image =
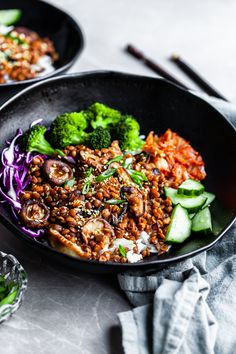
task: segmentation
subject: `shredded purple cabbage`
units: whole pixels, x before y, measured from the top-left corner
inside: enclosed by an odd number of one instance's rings
[[[35,125],[42,123],[43,119],[41,118],[39,119],[38,119],[34,121],[30,124],[30,128],[34,126]]]
[[[20,193],[24,190],[31,180],[27,173],[31,161],[34,155],[31,153],[22,153],[18,144],[17,141],[23,133],[21,129],[18,129],[15,136],[11,141],[7,141],[6,143],[8,146],[2,151],[1,156],[0,183],[0,202],[10,204],[14,218],[18,221],[18,213],[21,208],[21,203],[19,197]],[[42,229],[35,231],[31,230],[19,225],[19,226],[23,231],[25,233],[32,237],[37,237],[42,235],[45,231]]]

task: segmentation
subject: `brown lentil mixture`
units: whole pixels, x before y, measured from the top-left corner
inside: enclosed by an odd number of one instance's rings
[[[31,182],[20,196],[22,207],[19,215],[22,222],[27,228],[46,228],[49,243],[60,252],[76,257],[101,261],[128,262],[129,247],[124,247],[122,252],[116,242],[120,239],[133,242],[133,252],[143,258],[149,256],[153,249],[159,255],[168,251],[168,247],[165,243],[165,236],[170,220],[172,210],[171,199],[164,197],[164,186],[168,185],[177,186],[191,173],[197,175],[199,180],[203,178],[204,173],[204,165],[200,155],[183,139],[170,130],[158,139],[152,132],[147,138],[142,152],[136,155],[127,154],[123,156],[121,160],[112,162],[111,160],[118,156],[122,156],[118,141],[113,141],[110,147],[99,150],[92,150],[84,145],[68,146],[64,149],[65,158],[58,157],[45,159],[39,155],[33,158],[28,173],[31,177]],[[141,185],[134,182],[129,172],[131,168],[145,177]],[[175,175],[173,162],[168,159],[170,150],[178,160],[178,168],[183,172]],[[142,232],[149,237],[149,244],[139,250],[139,243]],[[98,176],[106,174],[108,170],[113,172],[111,176],[99,180]],[[192,156],[192,163],[181,158],[181,152],[185,158],[187,153]],[[163,168],[163,158],[167,164],[168,168]],[[89,184],[89,188],[85,189],[85,184]],[[129,160],[129,167],[124,165]],[[71,164],[71,157],[75,160]],[[181,150],[180,145],[186,148]]]
[[[23,205],[20,215],[23,224],[31,228],[46,227],[51,245],[61,251],[84,258],[89,258],[102,261],[127,262],[127,259],[120,254],[118,247],[111,251],[113,243],[116,238],[124,238],[135,243],[139,238],[141,231],[146,231],[150,237],[150,243],[154,245],[159,255],[166,252],[168,247],[164,242],[166,232],[170,219],[172,208],[170,199],[163,198],[163,188],[166,182],[164,177],[159,172],[152,163],[146,162],[146,156],[142,153],[136,156],[126,155],[122,161],[106,164],[114,157],[122,155],[118,142],[114,141],[109,148],[95,151],[81,145],[75,146],[68,146],[64,151],[67,156],[71,156],[77,161],[75,165],[65,162],[73,171],[74,185],[57,185],[50,182],[50,177],[45,174],[44,168],[45,162],[43,158],[39,156],[33,158],[28,172],[32,179],[30,184],[21,196],[21,201]],[[132,168],[145,174],[147,178],[142,188],[134,183],[121,164],[128,158],[132,158]],[[93,170],[90,188],[86,194],[82,194],[82,189],[85,182],[85,173],[91,166]],[[95,178],[108,168],[116,168],[116,173],[103,181],[97,182]],[[125,198],[126,203],[116,205],[105,203],[111,199],[120,200]],[[147,248],[141,252],[143,257],[149,256],[151,252]],[[32,219],[38,221],[39,225],[32,224]],[[29,216],[30,223],[25,217],[26,211]]]
[[[0,85],[8,81],[6,80],[16,81],[20,81],[35,78],[43,70],[34,65],[38,63],[39,59],[46,55],[50,57],[53,64],[58,58],[58,54],[57,54],[53,44],[48,38],[42,38],[35,32],[23,27],[16,27],[6,35],[0,34]]]

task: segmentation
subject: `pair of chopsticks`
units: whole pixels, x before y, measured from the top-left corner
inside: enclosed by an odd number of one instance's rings
[[[174,63],[194,82],[206,93],[211,96],[219,98],[225,101],[229,101],[225,97],[208,82],[199,74],[193,68],[177,55],[171,55],[170,60]],[[144,63],[144,65],[151,69],[154,72],[164,78],[172,82],[185,89],[190,89],[178,79],[176,78],[170,73],[156,62],[151,59],[146,57],[147,56],[132,45],[128,45],[125,50],[134,57]]]

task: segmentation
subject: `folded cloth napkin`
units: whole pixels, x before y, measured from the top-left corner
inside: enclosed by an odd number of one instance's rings
[[[164,269],[151,274],[120,274],[118,277],[121,288],[135,308],[129,311],[118,314],[122,330],[122,341],[125,354],[231,354],[236,353],[236,239],[236,223],[215,247],[207,252],[202,253],[194,257],[169,266]],[[236,109],[232,104],[208,97],[209,96],[201,96],[222,113],[226,118],[236,125]]]

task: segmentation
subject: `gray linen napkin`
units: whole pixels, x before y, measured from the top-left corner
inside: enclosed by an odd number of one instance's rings
[[[122,341],[125,354],[231,354],[236,353],[236,237],[236,225],[234,225],[213,249],[181,262],[167,267],[159,272],[146,275],[142,273],[138,274],[120,274],[118,277],[121,288],[135,308],[129,311],[118,314],[122,330]],[[202,97],[210,103],[223,114],[229,120],[236,125],[236,108],[231,104],[202,95]]]

